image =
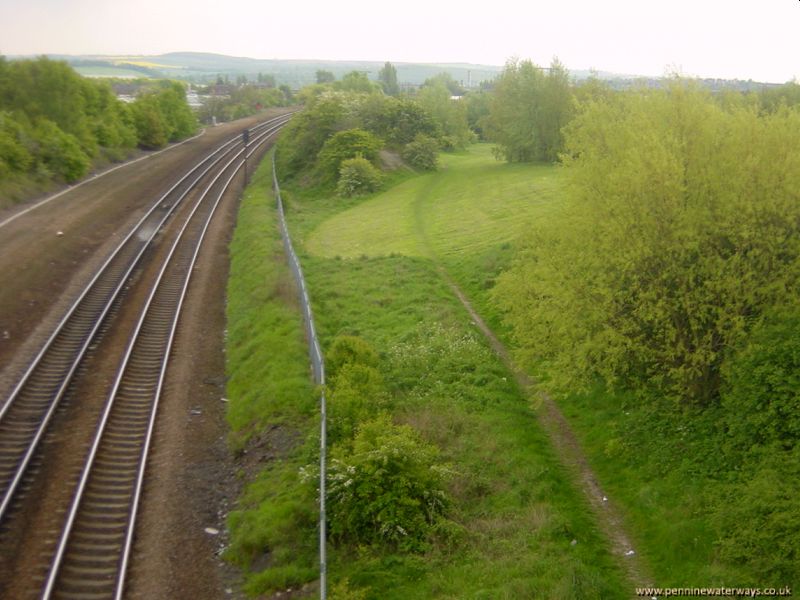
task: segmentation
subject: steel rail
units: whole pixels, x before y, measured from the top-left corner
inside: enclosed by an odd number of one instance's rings
[[[223,196],[244,163],[244,159],[234,168],[205,213],[198,212],[216,183],[234,162],[244,154],[247,159],[279,126],[262,135],[248,154],[244,147],[223,167],[198,200],[170,249],[142,311],[115,380],[77,487],[42,596],[46,600],[56,596],[69,598],[108,597],[112,586],[114,599],[122,598],[145,474],[145,470],[171,350],[193,270],[209,225]],[[189,227],[197,214],[201,230],[193,240]],[[101,542],[93,541],[93,529],[102,529]],[[170,268],[178,270],[177,281],[168,277]],[[77,556],[69,554],[70,547],[78,549]],[[135,470],[137,475],[132,482],[128,475]],[[102,515],[103,525],[97,523],[97,515]],[[63,574],[65,569],[72,572],[73,578]],[[124,504],[128,506],[127,515],[122,514]],[[156,348],[161,356],[151,356]],[[56,589],[59,582],[67,588]],[[111,491],[102,491],[110,483]]]
[[[193,188],[227,154],[226,148],[237,145],[241,138],[236,135],[202,159],[154,203],[104,263],[73,304],[28,368],[6,402],[0,409],[0,482],[4,483],[0,505],[0,521],[4,517],[56,410],[78,366],[96,337],[102,323],[121,292],[131,273],[163,224]],[[255,139],[269,134],[286,122],[287,117],[281,116],[254,127],[251,131],[258,132]],[[221,152],[189,185],[174,202],[164,205],[165,200],[205,164]],[[159,220],[158,208],[165,209]],[[41,377],[36,382],[37,369]],[[92,293],[100,296],[93,299]]]

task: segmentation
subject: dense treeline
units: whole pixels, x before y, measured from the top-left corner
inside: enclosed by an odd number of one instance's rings
[[[761,96],[713,95],[677,79],[668,89],[600,94],[580,105],[579,114],[563,129],[564,151],[561,157],[567,184],[562,212],[530,230],[512,267],[500,279],[494,294],[512,327],[525,364],[543,374],[551,390],[565,394],[600,388],[627,397],[627,406],[649,419],[628,427],[648,430],[664,447],[645,437],[657,469],[684,469],[687,483],[701,476],[717,482],[724,494],[709,495],[702,508],[716,529],[718,558],[784,582],[800,579],[800,444],[800,357],[796,334],[800,313],[800,111],[789,106],[797,93],[794,84]],[[636,432],[622,429],[609,453],[617,453]],[[675,456],[689,442],[703,454]],[[687,426],[699,439],[686,442]],[[643,453],[641,445],[626,452]]]
[[[406,163],[416,169],[425,170],[436,168],[439,150],[462,148],[475,138],[468,125],[466,106],[452,99],[445,82],[440,78],[430,79],[415,97],[386,95],[382,86],[369,80],[364,73],[352,72],[336,82],[323,73],[318,79],[325,82],[310,86],[300,92],[299,97],[305,104],[305,110],[294,118],[282,134],[277,156],[281,177],[290,178],[303,175],[320,184],[336,184],[342,196],[375,191],[382,182],[380,153],[383,149],[400,156]]]
[[[219,122],[231,121],[252,115],[265,108],[279,106],[286,106],[292,103],[293,99],[291,90],[285,84],[279,87],[249,84],[245,82],[231,87],[229,96],[212,96],[206,99],[198,112],[198,119],[202,122],[210,124],[214,118]]]
[[[197,120],[186,103],[184,86],[178,82],[160,81],[145,89],[132,104],[127,105],[116,98],[107,82],[82,78],[64,62],[41,58],[34,60],[8,61],[0,56],[0,183],[0,198],[11,199],[23,196],[27,190],[38,189],[52,181],[72,182],[83,177],[94,163],[121,160],[137,146],[148,149],[159,148],[193,134],[197,128]]]

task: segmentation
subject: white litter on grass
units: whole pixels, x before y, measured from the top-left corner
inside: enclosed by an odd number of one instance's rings
[[[219,534],[219,530],[215,528],[211,527],[206,527],[204,531],[208,534],[211,535],[217,535]]]
[[[635,554],[635,551],[633,550],[627,550],[629,551],[625,552],[625,556],[631,556]]]
[[[607,502],[608,500],[609,499],[605,496],[603,496],[602,500],[603,502]]]

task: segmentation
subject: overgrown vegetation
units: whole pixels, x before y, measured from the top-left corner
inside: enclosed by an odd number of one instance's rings
[[[300,469],[313,451],[313,439],[304,443],[307,432],[315,429],[316,398],[309,376],[302,318],[297,305],[296,287],[287,266],[277,225],[271,189],[271,164],[266,159],[257,171],[243,198],[231,250],[231,267],[227,293],[226,363],[228,406],[227,418],[231,428],[230,444],[242,459],[247,486],[236,510],[229,515],[231,543],[224,556],[243,570],[246,575],[245,589],[256,595],[262,589],[284,589],[313,580],[316,573],[316,541],[313,534],[316,523],[315,497],[312,489],[300,484]],[[262,565],[268,561],[270,568],[265,570]],[[264,456],[265,448],[275,448]]]
[[[489,115],[484,121],[488,130],[489,139],[497,143],[499,155],[510,162],[555,161],[563,148],[562,129],[570,120],[574,111],[573,94],[566,69],[555,59],[546,73],[530,61],[510,60],[496,81],[489,102]]]
[[[797,324],[800,283],[800,184],[795,146],[800,132],[800,113],[774,92],[764,98],[726,95],[716,98],[684,82],[676,81],[668,89],[605,94],[587,102],[565,131],[566,147],[562,159],[567,186],[562,210],[531,226],[514,261],[500,279],[493,296],[506,315],[521,357],[573,414],[612,489],[624,497],[664,578],[679,586],[696,579],[757,585],[766,579],[776,585],[800,581],[800,511],[794,414],[798,411],[796,350],[789,334]],[[680,514],[680,526],[665,525]]]
[[[800,213],[800,157],[793,151],[800,132],[800,114],[788,111],[762,116],[750,108],[723,110],[705,93],[677,84],[665,92],[617,94],[610,100],[591,103],[567,131],[568,143],[564,164],[571,183],[562,219],[543,224],[530,233],[516,265],[502,278],[496,295],[514,322],[517,343],[533,364],[547,360],[547,372],[564,388],[601,379],[611,386],[647,393],[671,394],[678,402],[706,405],[719,401],[722,366],[731,349],[740,344],[767,310],[794,303],[800,291],[800,237],[796,236]]]
[[[267,83],[252,83],[242,82],[235,85],[227,85],[223,88],[228,94],[215,95],[216,86],[210,86],[199,91],[210,95],[204,102],[198,111],[198,119],[204,123],[211,123],[214,118],[219,122],[231,121],[252,115],[265,108],[280,106],[286,106],[292,103],[293,99],[291,91],[286,85],[275,87],[274,78]]]
[[[636,551],[651,562],[657,580],[677,587],[701,580],[721,585],[781,585],[797,581],[797,464],[794,423],[797,404],[795,335],[796,313],[791,307],[768,312],[751,330],[744,345],[732,350],[725,367],[719,401],[708,406],[678,404],[664,394],[636,395],[624,390],[615,394],[594,383],[586,394],[569,393],[559,398],[564,411],[578,431],[593,465],[611,497],[624,506],[634,534]],[[497,276],[512,264],[515,251],[510,241],[526,230],[562,223],[565,170],[550,166],[494,163],[488,146],[471,148],[468,154],[445,156],[445,170],[408,181],[373,200],[351,208],[316,226],[308,240],[308,248],[325,256],[358,258],[362,254],[400,252],[419,257],[431,249],[464,288],[477,308],[502,336],[509,333],[491,296]],[[406,371],[409,380],[425,380],[424,365],[439,353],[421,353]],[[550,373],[545,362],[535,368],[547,387]],[[423,231],[428,244],[413,241],[415,232]],[[452,366],[447,370],[462,378],[463,372]]]
[[[79,77],[67,63],[46,59],[7,61],[0,55],[0,202],[10,203],[46,186],[52,182],[73,182],[83,177],[93,165],[123,159],[137,146],[144,148],[158,148],[193,134],[197,128],[196,119],[186,103],[183,84],[165,81],[156,82],[129,106],[116,99],[108,83]]]
[[[308,255],[303,241],[314,225],[363,200],[343,200],[331,194],[321,195],[295,184],[282,189],[296,246],[300,250],[327,364],[330,458],[328,509],[331,532],[328,569],[331,595],[356,593],[366,598],[420,598],[463,597],[478,593],[509,597],[598,598],[625,597],[625,586],[570,484],[557,465],[511,377],[471,329],[467,318],[430,261],[421,258],[373,256],[345,260]],[[308,436],[287,461],[271,459],[256,483],[252,484],[232,522],[234,539],[229,556],[244,567],[257,566],[248,576],[248,591],[254,595],[315,578],[308,569],[317,530],[308,521],[316,488],[316,424],[310,419],[304,423]],[[276,395],[275,404],[247,414],[257,422],[287,423],[284,400]],[[286,340],[265,347],[265,353],[276,347],[286,348]],[[249,426],[252,435],[272,428]],[[240,351],[253,353],[256,346],[246,345]],[[255,380],[248,387],[262,389]]]
[[[511,63],[499,88],[465,104],[466,122],[499,142],[507,165],[488,160],[489,147],[443,156],[444,170],[389,180],[398,185],[375,197],[343,199],[321,178],[320,151],[337,133],[363,129],[411,163],[409,146],[424,135],[448,146],[447,122],[418,100],[320,85],[304,92],[308,107],[281,143],[278,167],[288,180],[284,195],[313,298],[322,343],[334,368],[328,386],[334,482],[329,500],[337,503],[329,573],[334,593],[369,598],[497,597],[624,598],[631,591],[613,564],[508,373],[475,334],[435,266],[445,266],[499,333],[517,346],[519,358],[557,398],[605,488],[626,513],[636,546],[663,585],[796,585],[800,578],[800,456],[797,448],[798,296],[798,165],[793,140],[800,139],[791,86],[765,96],[709,95],[677,81],[669,90],[616,93],[592,81],[577,89],[548,80],[535,66]],[[258,538],[249,555],[285,546],[298,557],[251,576],[251,593],[266,592],[309,568],[311,551],[296,549],[297,531],[314,532],[298,506],[288,511],[294,531]],[[553,107],[558,116],[542,121],[519,119],[520,129],[501,139],[497,128],[515,107]],[[263,477],[294,489],[286,496],[310,504],[314,489],[290,471],[271,468]],[[251,526],[277,507],[264,487],[252,513]],[[313,433],[292,465],[315,464]],[[562,167],[519,164],[530,161],[552,161],[561,156]],[[364,83],[353,76],[347,85],[354,89]]]
[[[298,97],[305,103],[305,108],[282,133],[278,153],[278,165],[283,177],[289,181],[303,175],[303,184],[325,191],[337,186],[341,195],[348,196],[375,190],[381,179],[362,162],[349,163],[347,169],[343,169],[343,163],[361,157],[379,169],[379,151],[386,150],[395,155],[399,155],[414,168],[422,170],[436,169],[438,151],[461,149],[475,137],[468,125],[466,105],[452,99],[447,77],[430,78],[415,97],[394,97],[399,93],[393,69],[388,62],[382,73],[382,87],[369,80],[364,73],[353,72],[336,81],[328,72],[318,72],[318,84],[302,90]]]

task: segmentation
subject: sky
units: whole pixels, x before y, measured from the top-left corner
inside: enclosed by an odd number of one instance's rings
[[[210,52],[255,58],[357,60],[404,62],[461,62],[501,65],[514,56],[545,66],[556,56],[571,70],[593,69],[624,74],[657,76],[675,72],[694,77],[736,78],[781,83],[800,77],[800,0],[548,0],[488,0],[482,3],[446,0],[363,1],[359,0],[286,0],[276,1],[227,0],[0,0],[0,55],[59,54],[148,55],[181,51]]]

